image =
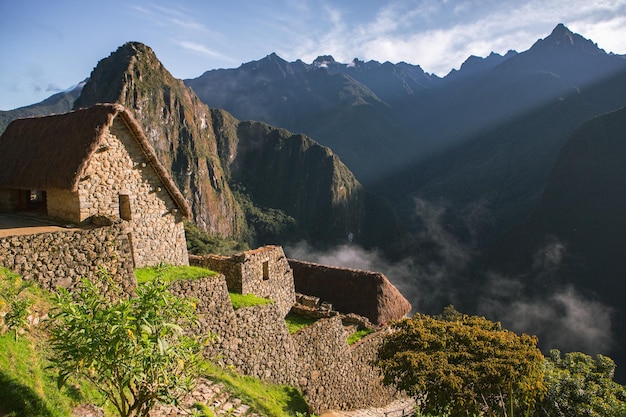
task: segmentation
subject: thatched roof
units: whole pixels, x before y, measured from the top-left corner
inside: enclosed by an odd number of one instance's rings
[[[57,115],[20,119],[11,122],[0,138],[0,188],[44,190],[54,188],[76,191],[80,180],[86,169],[93,154],[99,149],[104,132],[110,127],[117,116],[121,117],[143,151],[147,160],[159,176],[171,196],[185,217],[191,217],[191,209],[164,166],[160,163],[152,146],[146,137],[141,127],[128,110],[118,104],[99,104],[88,108]]]

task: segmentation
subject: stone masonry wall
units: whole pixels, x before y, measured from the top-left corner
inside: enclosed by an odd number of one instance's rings
[[[288,313],[295,302],[295,291],[292,271],[281,246],[267,246],[244,252],[230,257],[211,255],[200,257],[189,257],[192,264],[206,267],[224,274],[230,291],[245,294],[252,294],[273,300],[277,306],[283,317]]]
[[[197,298],[201,325],[213,333],[217,340],[208,345],[204,356],[223,366],[232,366],[240,372],[273,382],[292,385],[301,389],[313,412],[319,414],[330,409],[345,410],[386,404],[394,400],[394,392],[381,384],[380,372],[371,365],[375,357],[379,332],[350,347],[347,342],[347,335],[339,317],[321,320],[293,335],[289,335],[283,315],[276,304],[244,308],[234,311],[228,295],[228,289],[223,275],[189,281],[177,281],[171,284],[170,291],[178,295]]]
[[[271,382],[296,386],[297,379],[296,375],[299,364],[297,362],[293,342],[284,320],[284,316],[277,305],[273,304],[243,308],[235,311],[237,319],[237,334],[230,334],[233,342],[230,346],[236,350],[223,352],[226,365],[233,365],[244,374],[254,376]]]
[[[297,354],[298,370],[298,385],[314,412],[319,413],[332,409],[347,410],[358,408],[378,407],[390,403],[395,397],[395,391],[383,385],[379,370],[373,364],[377,350],[380,333],[373,334],[353,346],[348,345],[346,332],[339,317],[323,319],[293,335]]]
[[[12,270],[27,280],[37,281],[44,289],[52,290],[58,287],[71,288],[83,277],[93,278],[103,268],[120,283],[125,291],[130,292],[135,286],[135,281],[127,236],[121,225],[83,230],[71,230],[30,235],[9,236],[0,239],[0,265]]]
[[[323,301],[331,303],[336,310],[343,313],[354,313],[366,317],[373,323],[380,325],[384,325],[401,318],[411,311],[411,304],[382,273],[345,268],[334,267],[296,260],[290,259],[289,263],[292,268],[296,292],[318,297]]]
[[[91,158],[87,169],[78,186],[78,198],[80,202],[80,222],[84,221],[94,215],[105,215],[128,220],[128,230],[132,244],[135,267],[142,267],[162,263],[186,266],[188,262],[182,216],[177,210],[174,202],[156,172],[148,162],[141,149],[121,118],[117,117],[113,122],[109,131],[104,134],[101,148]],[[123,199],[128,199],[128,213],[125,212]]]
[[[295,384],[296,365],[293,344],[281,312],[275,303],[234,310],[228,292],[224,275],[193,280],[182,280],[173,282],[168,290],[176,295],[196,298],[200,324],[202,331],[213,334],[215,340],[208,344],[205,353],[206,357],[223,366],[233,366],[241,373],[277,383]]]

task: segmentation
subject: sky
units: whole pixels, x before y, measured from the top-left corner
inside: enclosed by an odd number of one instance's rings
[[[194,78],[211,69],[239,67],[243,63],[261,59],[274,52],[287,61],[301,60],[310,64],[318,55],[331,55],[339,62],[349,63],[354,59],[412,63],[420,66],[427,72],[444,76],[453,68],[458,68],[471,55],[486,57],[491,51],[502,54],[511,49],[520,52],[529,49],[536,40],[547,37],[558,23],[563,23],[571,30],[593,41],[608,52],[626,54],[626,0],[325,0],[179,0],[175,1],[115,0],[102,1],[80,0],[0,0],[0,110],[8,110],[38,102],[58,92],[66,90],[88,77],[97,63],[128,41],[138,41],[150,46],[167,69],[178,79]]]

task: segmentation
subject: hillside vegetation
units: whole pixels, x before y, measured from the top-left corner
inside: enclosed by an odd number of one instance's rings
[[[45,319],[54,306],[52,294],[33,285],[22,286],[20,277],[0,267],[0,287],[3,291],[0,297],[0,353],[0,415],[11,417],[69,417],[72,409],[82,404],[93,404],[103,408],[107,416],[115,416],[115,411],[111,404],[88,383],[71,380],[59,390],[55,372],[49,359],[52,353],[50,349],[48,327]],[[306,412],[307,406],[300,393],[294,388],[270,384],[251,377],[244,377],[227,370],[218,368],[208,362],[202,362],[200,366],[200,375],[214,381],[225,385],[231,394],[241,399],[255,412],[268,416],[287,417]],[[12,314],[11,305],[15,300],[23,300],[28,307],[25,311],[30,318],[17,327],[17,341],[14,327],[8,328],[8,318]],[[22,287],[22,291],[10,291]],[[206,269],[202,273],[206,277]]]

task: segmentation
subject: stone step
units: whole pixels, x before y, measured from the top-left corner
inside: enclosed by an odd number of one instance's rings
[[[200,378],[196,386],[188,396],[181,402],[181,406],[177,407],[158,404],[149,414],[150,417],[177,417],[188,416],[192,414],[192,408],[195,403],[201,403],[207,405],[214,412],[216,416],[253,417],[261,417],[256,414],[250,412],[250,406],[243,404],[242,400],[233,396],[228,392],[223,384],[214,382],[204,378]]]

